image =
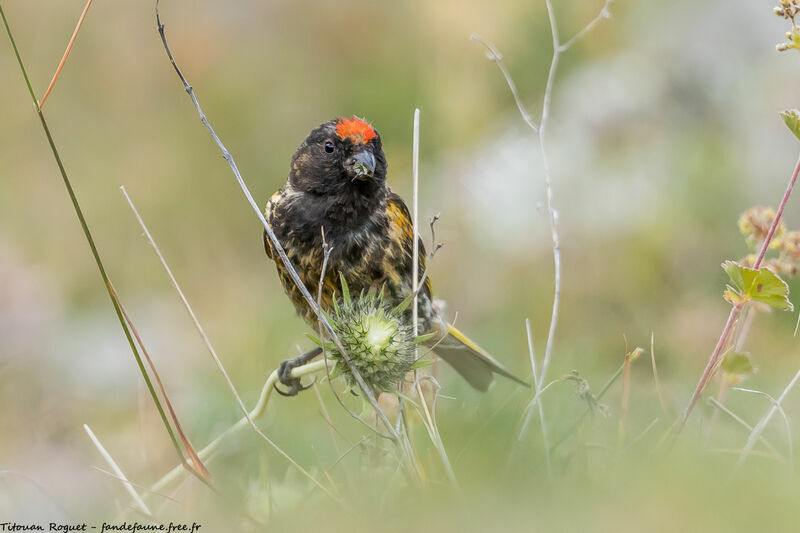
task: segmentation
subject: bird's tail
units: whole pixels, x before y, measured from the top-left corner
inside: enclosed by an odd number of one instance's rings
[[[528,383],[514,375],[488,353],[451,324],[442,324],[443,336],[436,336],[427,343],[438,356],[442,358],[456,370],[470,385],[479,390],[485,392],[493,380],[493,374],[499,374],[525,386],[530,386]]]

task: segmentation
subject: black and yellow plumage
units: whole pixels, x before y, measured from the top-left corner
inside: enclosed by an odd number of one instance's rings
[[[324,258],[322,234],[331,250],[323,282],[321,306],[329,310],[340,287],[340,275],[344,277],[353,293],[381,287],[390,305],[397,305],[413,292],[413,228],[409,211],[402,199],[390,190],[386,183],[387,164],[378,133],[365,121],[355,118],[328,121],[312,131],[293,156],[288,182],[269,199],[265,214],[283,248],[309,292],[316,296]],[[435,352],[449,363],[475,388],[486,391],[495,372],[524,384],[496,360],[441,317],[433,301],[431,281],[428,277],[418,295],[418,318],[420,333],[438,333],[429,342]],[[267,255],[275,261],[284,289],[299,313],[313,329],[318,328],[317,318],[290,276],[265,233],[264,242]],[[425,267],[425,248],[419,241],[419,274],[421,280]]]

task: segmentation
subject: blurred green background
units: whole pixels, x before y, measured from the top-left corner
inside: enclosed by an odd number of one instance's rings
[[[776,205],[796,158],[797,144],[777,114],[798,104],[799,57],[773,50],[788,28],[767,2],[620,0],[611,5],[612,16],[562,56],[555,84],[548,145],[562,245],[563,294],[550,378],[578,369],[597,391],[618,367],[627,348],[649,347],[651,331],[671,417],[684,407],[728,314],[721,261],[748,253],[736,226],[737,215],[753,204]],[[515,0],[378,2],[240,1],[235,3],[163,1],[162,14],[173,53],[260,205],[285,182],[290,156],[311,128],[334,117],[354,114],[368,118],[382,134],[392,188],[410,201],[411,126],[414,107],[421,108],[421,216],[441,215],[436,236],[446,244],[430,269],[437,293],[463,329],[519,374],[530,373],[523,320],[532,319],[537,353],[543,355],[553,293],[553,266],[541,156],[497,68],[468,36],[474,32],[496,44],[537,121],[552,50],[545,3]],[[199,448],[238,418],[241,413],[118,189],[126,186],[247,403],[253,403],[266,376],[284,359],[311,345],[263,252],[260,225],[201,123],[164,54],[156,29],[153,2],[95,2],[45,110],[48,122],[111,277],[158,367],[186,430]],[[647,356],[633,364],[629,440],[659,418],[645,439],[614,457],[621,392],[618,383],[604,400],[612,414],[593,417],[557,453],[553,478],[547,477],[536,419],[522,442],[515,445],[519,417],[531,394],[501,379],[487,395],[474,392],[443,364],[436,370],[443,387],[438,413],[442,436],[465,492],[459,497],[432,489],[426,494],[369,490],[380,481],[363,479],[357,505],[374,510],[352,518],[316,494],[301,505],[306,488],[278,454],[249,432],[226,448],[209,467],[230,498],[259,513],[274,498],[270,524],[316,529],[325,515],[331,527],[404,529],[540,528],[544,530],[671,530],[683,523],[702,529],[779,529],[787,525],[787,502],[796,501],[798,478],[782,463],[754,456],[731,485],[735,449],[743,447],[747,432],[726,417],[717,421],[712,437],[705,430],[712,411],[701,405],[676,451],[655,456],[650,452],[671,423],[660,409]],[[130,504],[118,481],[92,468],[104,464],[80,427],[89,423],[132,480],[146,486],[171,467],[175,459],[118,325],[42,132],[8,41],[3,36],[0,57],[0,520],[112,518]],[[38,96],[46,88],[84,3],[65,1],[3,3]],[[303,465],[315,470],[339,457],[314,393],[273,403],[261,427]],[[760,371],[744,385],[778,395],[798,367],[794,313],[757,315],[746,345]],[[183,486],[165,514],[205,520],[210,531],[239,530],[241,516],[198,486]],[[567,428],[584,406],[566,384],[556,386],[543,400],[553,436]],[[603,7],[601,1],[555,1],[562,41],[577,32]],[[322,386],[320,392],[348,446],[364,433]],[[770,404],[763,399],[731,391],[727,404],[754,424]],[[369,460],[354,452],[338,468],[369,476]],[[785,432],[776,419],[764,435],[787,454]],[[800,227],[796,197],[785,214],[788,227]],[[800,418],[800,394],[783,405],[792,420]],[[447,479],[433,467],[434,488]]]

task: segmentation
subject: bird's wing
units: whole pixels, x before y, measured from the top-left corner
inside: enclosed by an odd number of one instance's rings
[[[506,369],[502,364],[451,324],[447,323],[443,325],[444,338],[432,339],[429,343],[435,353],[446,361],[450,365],[475,388],[481,391],[486,391],[493,380],[493,374],[499,374],[525,386],[530,386],[527,382],[516,376]]]
[[[410,273],[413,259],[413,225],[410,213],[402,198],[398,195],[390,192],[386,207],[386,211],[390,226],[389,232],[392,240],[400,242],[404,253],[404,260],[407,264],[406,267]],[[424,244],[422,238],[418,237],[419,246],[418,249],[418,275],[421,278],[426,268],[426,253]],[[423,291],[426,292],[428,297],[432,297],[433,288],[430,277],[427,277]]]

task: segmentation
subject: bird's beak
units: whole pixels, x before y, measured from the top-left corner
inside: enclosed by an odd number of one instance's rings
[[[364,180],[373,177],[376,164],[374,155],[370,152],[365,150],[357,153],[348,158],[345,163],[345,167],[350,175],[354,179]]]

